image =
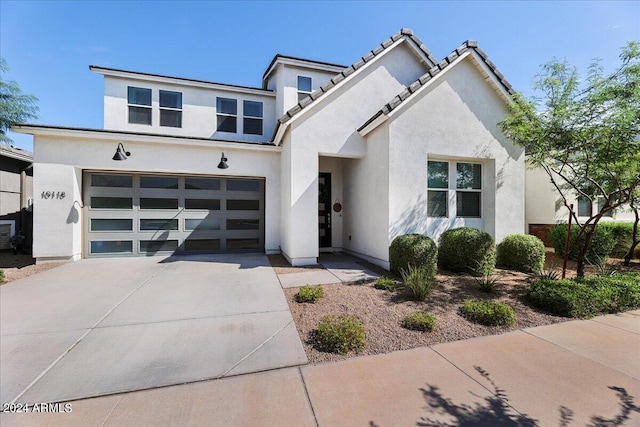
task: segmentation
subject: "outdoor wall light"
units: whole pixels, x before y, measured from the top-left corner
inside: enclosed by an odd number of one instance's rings
[[[112,159],[117,161],[126,160],[131,154],[130,152],[126,151],[122,143],[119,143],[117,149],[117,150]]]
[[[219,163],[217,167],[220,169],[226,169],[229,167],[227,163],[226,163],[228,159],[225,156],[223,151],[221,158],[221,160]]]

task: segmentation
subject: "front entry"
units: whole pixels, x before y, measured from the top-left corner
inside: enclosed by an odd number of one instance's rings
[[[332,246],[331,231],[331,173],[319,173],[319,189],[318,212],[319,248],[327,248]]]

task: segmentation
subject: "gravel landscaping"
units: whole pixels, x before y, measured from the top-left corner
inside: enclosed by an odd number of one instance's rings
[[[481,292],[473,277],[440,271],[436,278],[440,285],[425,302],[415,302],[406,298],[401,287],[393,291],[374,289],[375,281],[352,285],[342,284],[323,285],[324,295],[317,303],[296,303],[295,298],[298,288],[284,290],[308,358],[311,363],[342,360],[353,356],[378,354],[470,338],[503,333],[514,330],[566,321],[570,319],[545,313],[526,304],[523,297],[529,284],[529,274],[497,269],[495,274],[500,277],[494,293]],[[366,332],[366,344],[359,353],[352,352],[346,355],[342,355],[318,351],[314,346],[313,332],[321,318],[326,315],[354,315],[362,321]],[[510,305],[515,310],[516,320],[512,326],[484,326],[470,322],[460,314],[459,309],[466,298],[487,298]],[[427,311],[436,317],[436,328],[431,332],[410,331],[401,326],[405,317],[415,311]],[[546,263],[548,267],[556,264],[561,268],[561,259],[548,252]],[[640,271],[640,263],[636,259],[633,265],[624,271]],[[612,265],[621,271],[620,260],[611,260]],[[568,266],[576,268],[574,263]]]
[[[64,262],[48,263],[35,265],[35,259],[28,254],[19,253],[15,256],[11,250],[0,251],[0,270],[3,270],[5,275],[5,280],[4,284],[36,274],[64,264]]]

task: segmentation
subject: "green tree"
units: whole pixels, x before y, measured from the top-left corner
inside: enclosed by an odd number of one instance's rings
[[[640,187],[638,187],[630,202],[630,206],[631,210],[634,214],[635,218],[632,234],[631,244],[627,252],[624,257],[624,265],[629,267],[630,262],[634,255],[635,249],[640,243],[640,232],[639,228],[640,224]]]
[[[37,118],[38,108],[36,104],[38,98],[32,95],[24,94],[21,90],[17,82],[11,80],[7,80],[5,75],[9,68],[4,59],[0,56],[0,143],[8,144],[13,141],[7,136],[7,132],[13,124],[23,123],[28,120]]]
[[[515,95],[508,117],[499,124],[504,133],[515,143],[524,146],[528,159],[533,166],[544,170],[568,209],[569,200],[576,196],[584,196],[591,200],[601,200],[601,209],[581,224],[574,211],[574,221],[579,228],[579,241],[585,242],[579,249],[577,275],[583,278],[585,257],[597,224],[604,215],[630,202],[634,193],[640,184],[640,49],[638,42],[630,42],[620,54],[621,66],[611,74],[605,75],[599,61],[594,61],[590,67],[586,79],[582,81],[576,68],[563,61],[554,60],[544,65],[534,81],[534,88],[539,96],[528,100],[521,95]]]

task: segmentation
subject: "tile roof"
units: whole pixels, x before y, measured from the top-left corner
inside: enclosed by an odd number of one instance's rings
[[[277,126],[285,123],[292,119],[295,115],[310,105],[325,93],[329,91],[339,83],[379,55],[394,43],[403,37],[410,39],[427,58],[432,64],[438,64],[437,60],[423,43],[413,33],[412,29],[402,28],[401,30],[384,41],[353,64],[346,68],[334,77],[326,84],[303,99],[295,106],[290,109],[281,117],[278,120]]]
[[[344,65],[321,61],[308,59],[299,57],[291,56],[280,54],[276,54],[265,71],[263,75],[263,80],[271,69],[277,60],[281,58],[285,59],[289,59],[297,61],[309,62],[309,63],[322,65],[326,66],[342,68],[346,68],[348,66]]]
[[[480,57],[494,75],[497,80],[510,95],[514,95],[517,93],[496,66],[488,57],[484,51],[479,47],[477,41],[467,40],[444,59],[395,97],[358,129],[358,132],[362,130],[380,116],[388,114],[399,106],[414,93],[423,86],[425,85],[457,59],[468,51],[475,51]]]
[[[24,161],[29,163],[33,161],[33,154],[29,151],[1,143],[0,144],[0,156],[13,158]]]

